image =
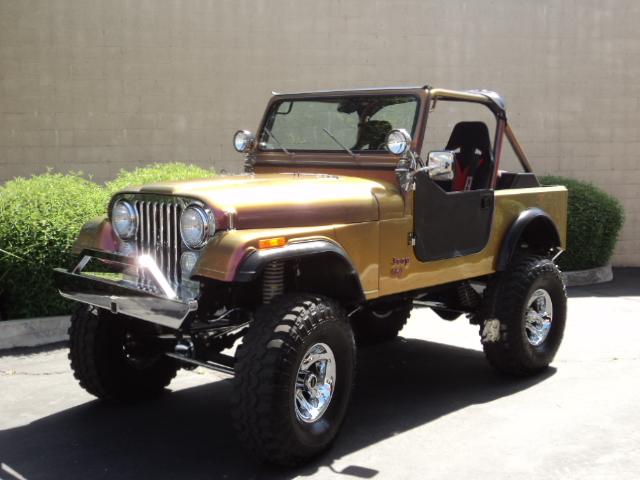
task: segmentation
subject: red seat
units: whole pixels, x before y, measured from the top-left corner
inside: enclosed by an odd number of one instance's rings
[[[469,177],[471,168],[468,164],[466,167],[462,167],[461,162],[456,160],[454,163],[454,177],[451,189],[451,191],[459,191],[470,190],[474,179]],[[479,159],[478,164],[478,168],[482,167],[485,163],[484,159]]]
[[[488,127],[483,122],[473,121],[466,121],[455,124],[445,150],[456,151],[454,166],[454,177],[451,187],[451,191],[459,191],[485,189],[490,188],[493,164],[490,137]]]

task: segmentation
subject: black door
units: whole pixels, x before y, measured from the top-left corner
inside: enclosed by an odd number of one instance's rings
[[[490,236],[494,206],[494,191],[489,189],[447,192],[430,179],[426,172],[420,172],[415,176],[416,186],[414,198],[414,211],[415,255],[422,262],[465,256],[481,251],[487,244]]]

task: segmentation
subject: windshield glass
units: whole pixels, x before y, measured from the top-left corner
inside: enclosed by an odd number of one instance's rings
[[[411,95],[368,95],[292,100],[285,100],[275,103],[269,112],[260,140],[259,148],[264,151],[280,150],[295,151],[350,151],[384,152],[386,135],[393,129],[404,128],[413,135],[418,112],[418,98]]]

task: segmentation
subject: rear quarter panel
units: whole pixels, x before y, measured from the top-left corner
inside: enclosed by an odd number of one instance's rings
[[[483,250],[475,254],[449,259],[421,263],[415,256],[413,247],[409,244],[408,239],[413,229],[413,211],[408,207],[408,214],[401,218],[382,220],[380,224],[380,278],[378,295],[382,296],[481,276],[494,273],[497,260],[505,234],[513,222],[521,212],[529,208],[537,207],[545,211],[554,221],[560,234],[562,248],[566,247],[567,190],[562,186],[504,190],[495,191],[495,207],[491,235],[489,241]],[[407,194],[406,206],[413,205],[412,194]]]

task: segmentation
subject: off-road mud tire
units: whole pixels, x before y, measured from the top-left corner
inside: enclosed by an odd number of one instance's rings
[[[235,374],[232,398],[232,414],[238,438],[259,460],[281,465],[297,465],[327,449],[336,436],[344,418],[350,395],[355,369],[355,345],[352,332],[345,313],[337,303],[324,297],[306,294],[297,294],[280,297],[258,309],[253,321],[236,354]],[[329,345],[335,355],[336,371],[335,388],[327,410],[315,422],[306,424],[297,418],[294,403],[295,382],[299,366],[306,350],[318,342]]]
[[[123,402],[140,400],[159,395],[175,376],[179,366],[175,361],[161,354],[154,354],[141,365],[136,365],[127,358],[123,346],[127,328],[125,319],[105,311],[80,305],[71,316],[71,325],[69,329],[70,345],[69,359],[75,377],[87,392],[101,399]]]
[[[352,325],[357,345],[371,345],[390,341],[396,338],[406,324],[411,313],[412,307],[411,302],[388,310],[374,310],[366,308],[352,316]]]
[[[489,283],[485,292],[480,314],[480,332],[486,357],[490,364],[500,371],[508,374],[522,376],[533,375],[541,372],[549,366],[559,349],[563,336],[566,320],[566,291],[559,268],[549,259],[531,255],[519,258],[508,271],[499,274]],[[533,292],[540,288],[546,290],[550,295],[553,307],[553,318],[550,330],[545,340],[538,346],[531,345],[527,339],[525,328],[525,314],[527,303]],[[491,336],[485,322],[499,320],[499,330]]]

